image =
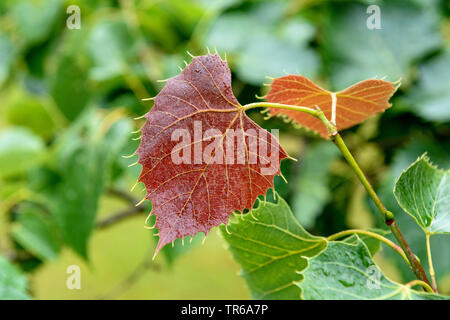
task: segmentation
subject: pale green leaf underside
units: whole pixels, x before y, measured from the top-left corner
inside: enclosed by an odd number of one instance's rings
[[[449,171],[440,170],[430,164],[427,157],[423,156],[417,160],[405,171],[401,175],[394,187],[394,194],[399,204],[403,210],[413,217],[425,233],[433,234],[446,233],[450,233],[450,218],[449,214],[450,208],[450,184]]]
[[[307,267],[306,257],[311,257],[320,253],[326,246],[326,239],[312,236],[301,227],[295,219],[287,203],[282,199],[278,197],[278,203],[261,202],[258,207],[248,214],[236,217],[236,221],[229,221],[228,232],[224,226],[221,227],[222,234],[228,243],[234,258],[242,267],[242,275],[246,281],[253,298],[258,299],[300,299],[300,290],[295,284],[304,278],[300,273]]]
[[[302,298],[316,300],[322,299],[331,300],[356,299],[405,299],[409,300],[424,299],[447,299],[445,297],[418,291],[412,289],[408,286],[395,283],[385,277],[373,261],[369,252],[366,246],[361,240],[354,244],[339,242],[329,242],[327,248],[319,255],[308,260],[309,265],[303,273],[304,280],[298,283],[302,291]]]

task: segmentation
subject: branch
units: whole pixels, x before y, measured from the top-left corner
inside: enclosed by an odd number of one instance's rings
[[[98,229],[104,229],[121,221],[128,218],[144,212],[145,211],[145,207],[141,205],[137,206],[133,206],[129,208],[119,212],[112,214],[106,218],[97,222],[96,227]]]

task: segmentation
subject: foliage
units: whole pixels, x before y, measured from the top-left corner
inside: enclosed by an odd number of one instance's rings
[[[62,0],[7,0],[0,3],[0,237],[0,279],[0,298],[30,298],[24,276],[30,280],[35,298],[60,297],[93,298],[108,291],[139,263],[136,259],[153,252],[158,237],[146,237],[144,241],[133,241],[151,208],[148,200],[134,207],[144,195],[142,183],[129,193],[139,175],[141,165],[128,167],[136,160],[120,156],[132,154],[138,146],[137,131],[144,123],[144,119],[132,120],[151,110],[152,102],[140,100],[155,96],[166,85],[158,81],[176,76],[184,60],[190,60],[187,50],[195,55],[202,55],[215,47],[228,62],[233,76],[232,93],[242,105],[254,101],[254,95],[264,96],[270,91],[263,84],[266,76],[277,77],[300,73],[328,92],[341,90],[364,79],[377,78],[392,82],[401,79],[402,85],[390,99],[391,108],[342,133],[344,140],[388,209],[394,213],[397,223],[427,272],[429,268],[423,228],[430,231],[430,225],[418,226],[410,215],[418,216],[405,197],[397,195],[403,187],[396,186],[397,203],[392,190],[401,173],[425,152],[443,170],[423,168],[432,181],[440,181],[450,164],[450,150],[448,106],[449,10],[445,1],[376,1],[381,10],[382,27],[379,31],[366,29],[368,1],[235,1],[173,0],[156,2],[148,0],[119,1],[103,0],[77,0],[81,10],[81,30],[69,30],[66,26],[66,7],[73,2]],[[277,118],[266,119],[256,110],[250,109],[245,112],[257,125],[267,129],[280,129],[280,145],[299,162],[281,161],[281,171],[288,182],[275,175],[274,188],[292,209],[305,234],[326,236],[350,228],[363,228],[393,238],[354,175],[332,144]],[[208,297],[223,297],[223,292],[238,292],[244,299],[248,294],[234,274],[236,267],[218,241],[199,246],[198,235],[189,247],[179,240],[163,248],[154,264],[171,265],[175,276],[169,292],[134,286],[123,296],[132,298],[199,297],[205,285],[218,284],[208,292]],[[358,238],[364,241],[374,261],[386,276],[387,286],[396,287],[415,278],[409,267],[391,248],[362,235],[354,235],[336,243],[350,252],[358,245],[361,258],[368,256]],[[449,295],[450,261],[448,256],[449,238],[445,233],[431,236],[433,262],[440,293]],[[87,262],[84,281],[94,290],[68,291],[63,285],[67,264]],[[287,289],[299,297],[303,276],[326,261],[325,250],[299,275],[277,275],[300,283]],[[211,251],[216,253],[214,267],[200,275],[183,265],[187,273],[176,273],[178,261],[204,261],[202,265],[211,266]],[[168,276],[159,276],[157,268],[150,268],[148,286],[160,288]],[[122,212],[132,213],[111,228],[99,227],[102,222]],[[222,230],[225,239],[233,236],[232,229],[245,228],[238,218],[228,226],[231,235]],[[402,286],[400,291],[418,298],[425,293]],[[318,291],[303,298],[331,298]],[[251,214],[242,214],[243,221],[253,221]],[[254,284],[248,282],[251,294],[255,297]],[[266,207],[274,206],[268,193]],[[263,201],[251,213],[263,210]]]

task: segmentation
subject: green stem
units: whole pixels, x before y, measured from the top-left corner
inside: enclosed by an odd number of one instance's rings
[[[419,280],[414,280],[405,284],[405,286],[410,287],[414,287],[412,286],[418,285],[422,286],[427,292],[434,293],[433,289],[430,286],[430,285],[423,281]]]
[[[341,152],[348,163],[366,189],[369,195],[372,199],[383,216],[385,222],[390,228],[394,236],[406,255],[412,270],[418,279],[430,285],[430,283],[422,266],[412,251],[409,245],[400,231],[394,219],[394,214],[386,209],[368,180],[344,142],[342,138],[337,131],[336,126],[329,121],[321,110],[316,105],[316,109],[300,106],[289,105],[266,102],[259,102],[246,105],[242,107],[245,110],[261,107],[272,108],[278,108],[303,112],[307,113],[319,119],[326,127],[328,131],[330,139],[332,140]]]
[[[376,233],[370,231],[358,229],[352,229],[348,230],[345,230],[332,235],[327,238],[327,240],[331,241],[347,236],[347,235],[358,234],[366,235],[374,238],[384,243],[393,249],[405,260],[408,265],[410,265],[410,263],[402,248],[390,240]]]
[[[432,287],[435,293],[436,292],[437,293],[438,292],[437,287],[437,285],[435,277],[435,273],[433,265],[431,253],[430,238],[430,234],[428,233],[426,233],[426,242],[428,261],[429,267],[429,271],[432,282]]]
[[[370,197],[371,197],[378,209],[384,217],[385,221],[389,221],[394,219],[393,214],[385,208],[381,201],[363,172],[350,152],[344,142],[341,136],[337,133],[331,137],[332,140],[341,152],[344,157],[359,179],[366,189]]]

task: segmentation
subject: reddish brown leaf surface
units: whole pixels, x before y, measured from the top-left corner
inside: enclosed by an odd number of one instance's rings
[[[145,184],[147,193],[146,198],[152,202],[153,207],[152,214],[157,215],[156,224],[160,236],[157,252],[166,244],[176,239],[202,232],[206,235],[211,228],[227,221],[234,210],[241,211],[245,208],[251,208],[258,195],[264,195],[268,188],[273,186],[273,178],[279,172],[279,162],[287,156],[275,137],[268,133],[266,138],[257,138],[259,146],[266,146],[269,151],[267,157],[271,156],[271,147],[277,146],[277,162],[272,175],[263,175],[260,170],[273,164],[262,164],[263,160],[259,155],[257,163],[248,160],[255,155],[250,152],[249,144],[254,142],[250,128],[258,132],[261,128],[245,115],[244,111],[232,93],[231,84],[231,74],[226,62],[216,54],[197,57],[177,76],[169,79],[165,86],[155,98],[153,108],[145,115],[146,122],[142,130],[141,143],[137,151],[139,162],[143,168],[138,180]],[[196,147],[200,147],[203,152],[214,139],[219,147],[211,156],[219,155],[223,150],[222,163],[217,163],[208,158],[201,163],[175,164],[170,156],[180,141],[172,141],[172,133],[178,129],[187,129],[193,137],[188,146],[193,156]],[[244,145],[244,150],[236,148],[232,151],[235,163],[231,164],[224,158],[226,154],[226,144],[229,134],[227,129],[233,129],[237,132],[248,132],[245,136],[241,134],[234,138],[236,144]],[[212,139],[194,137],[194,124],[201,122],[203,134],[209,129],[217,129],[221,132]],[[244,157],[244,162],[236,163],[239,156]]]
[[[369,79],[358,83],[344,90],[335,93],[336,100],[335,109],[335,119],[337,130],[345,129],[360,123],[369,117],[390,107],[389,100],[396,89],[394,83],[381,80]],[[305,77],[296,75],[289,75],[274,79],[269,92],[265,99],[269,102],[272,102],[309,107],[313,108],[317,105],[325,114],[328,119],[332,121],[332,92],[324,89],[316,85]],[[283,114],[288,116],[300,125],[319,133],[323,138],[328,138],[328,132],[324,125],[316,118],[308,114],[291,110],[277,109],[272,108],[270,111],[271,115]]]

